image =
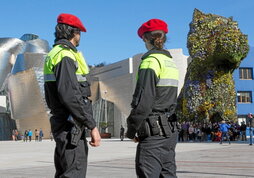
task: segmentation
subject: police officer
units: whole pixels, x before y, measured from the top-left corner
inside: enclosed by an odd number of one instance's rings
[[[51,112],[52,116],[50,120],[52,132],[56,143],[54,158],[56,171],[55,176],[57,178],[82,178],[86,177],[87,161],[88,148],[86,139],[84,135],[86,128],[90,129],[91,138],[90,145],[95,147],[100,145],[100,136],[92,115],[92,110],[91,101],[87,98],[91,95],[89,84],[86,78],[88,72],[88,67],[81,53],[77,51],[77,47],[79,44],[81,32],[86,32],[86,29],[78,17],[70,14],[63,14],[58,15],[57,24],[55,28],[55,43],[53,48],[49,53],[46,58],[44,66],[45,96],[47,104]]]
[[[136,158],[136,173],[139,178],[149,178],[176,177],[175,149],[178,131],[176,125],[175,109],[177,96],[178,80],[178,70],[169,52],[163,49],[164,44],[166,40],[166,34],[168,30],[167,24],[163,21],[159,19],[152,19],[142,24],[138,31],[138,36],[143,39],[148,52],[143,55],[141,63],[139,67],[137,78],[137,82],[131,105],[132,109],[127,121],[128,128],[126,136],[135,142],[139,142],[137,147]]]

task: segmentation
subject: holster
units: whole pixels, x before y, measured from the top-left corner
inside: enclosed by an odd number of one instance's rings
[[[172,122],[169,121],[167,115],[163,114],[159,115],[159,120],[162,131],[164,136],[166,137],[170,137],[172,134],[173,131],[174,133],[174,125],[173,127]]]
[[[71,134],[70,141],[71,145],[77,146],[80,139],[81,139],[84,129],[85,131],[85,126],[83,126],[76,121],[76,120],[71,117],[73,116],[69,116],[68,120],[71,124],[72,123],[73,126],[72,126],[70,134]]]
[[[159,116],[155,115],[151,115],[153,116],[149,116],[148,119],[147,119],[150,130],[152,136],[157,135],[162,135],[162,130],[160,126],[159,120]]]
[[[158,113],[149,115],[149,117],[142,122],[141,126],[138,131],[138,136],[141,140],[147,137],[151,136],[160,135],[158,136],[170,137],[174,131],[175,132],[177,129],[176,118],[170,116],[164,113],[162,113],[156,114]]]

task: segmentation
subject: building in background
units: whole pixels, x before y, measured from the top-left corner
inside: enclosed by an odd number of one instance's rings
[[[136,84],[136,73],[138,70],[141,58],[143,54],[138,54],[130,58],[126,59],[112,64],[97,68],[93,68],[90,72],[90,78],[92,95],[91,99],[93,100],[94,116],[98,125],[100,132],[104,132],[106,126],[106,132],[110,132],[112,136],[119,137],[121,125],[126,128],[126,119],[129,114],[131,109],[130,104],[132,100],[132,96],[134,92]],[[179,85],[178,92],[179,94],[183,85],[188,62],[190,57],[183,55],[182,49],[169,49],[170,52],[176,64],[180,71]]]
[[[40,39],[37,35],[29,34],[25,34],[20,39],[14,38],[0,38],[0,140],[7,140],[11,139],[11,133],[13,129],[17,129],[21,136],[25,130],[33,130],[43,128],[45,138],[49,137],[50,129],[49,121],[44,100],[43,75],[43,66],[45,57],[49,51],[49,46],[47,41]]]
[[[237,96],[237,106],[238,122],[241,123],[242,121],[249,122],[246,120],[248,113],[254,113],[254,105],[253,101],[254,87],[253,70],[254,66],[254,47],[250,47],[250,48],[249,52],[247,56],[241,63],[239,68],[235,70],[233,75],[235,83],[235,85]]]
[[[11,133],[13,129],[17,129],[22,134],[29,129],[33,130],[43,128],[45,138],[49,137],[50,129],[49,119],[50,115],[47,107],[45,103],[43,82],[43,66],[45,57],[49,50],[48,42],[39,38],[37,35],[29,34],[25,34],[20,39],[14,38],[0,38],[0,126],[0,140],[7,140],[11,139]],[[130,105],[135,87],[136,83],[136,75],[142,54],[138,54],[130,58],[105,66],[92,68],[89,76],[92,94],[91,98],[93,102],[93,113],[101,133],[107,132],[116,137],[119,136],[121,125],[126,126],[126,119],[131,109]],[[170,52],[180,70],[179,92],[183,84],[188,62],[188,56],[183,55],[182,49],[171,49]]]

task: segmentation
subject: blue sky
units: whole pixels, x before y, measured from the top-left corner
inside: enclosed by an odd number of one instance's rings
[[[168,40],[166,44],[166,48],[171,49],[178,48],[182,48],[185,55],[189,55],[186,46],[186,40],[194,8],[197,8],[205,13],[211,13],[227,17],[233,16],[234,20],[238,21],[241,31],[248,35],[249,42],[250,46],[254,46],[254,0],[158,0],[80,0],[0,0],[1,33],[0,37],[12,37],[19,38],[26,33],[31,33],[39,35],[39,37],[48,41],[51,47],[53,45],[54,37],[54,31],[57,16],[61,13],[70,13],[79,17],[82,21],[87,30],[87,33],[82,33],[80,46],[77,48],[83,52],[88,64],[92,65],[104,62],[108,64],[116,62],[146,51],[145,47],[141,39],[137,35],[137,30],[142,23],[152,18],[158,18],[167,22],[169,27]]]

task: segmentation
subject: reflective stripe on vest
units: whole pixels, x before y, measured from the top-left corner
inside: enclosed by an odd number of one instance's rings
[[[64,48],[59,45],[57,45],[50,51],[46,58],[44,66],[44,80],[45,82],[56,81],[56,78],[54,74],[53,69],[62,59],[64,57],[68,57],[74,60],[75,64],[77,65],[76,76],[78,81],[81,82],[87,81],[86,76],[89,72],[89,69],[82,54],[79,52],[74,52],[73,50]]]
[[[153,69],[156,75],[159,79],[158,84],[157,82],[156,86],[167,86],[178,87],[179,77],[179,72],[175,63],[172,58],[170,58],[162,54],[152,54],[147,57],[148,58],[143,59],[140,65],[140,69]]]
[[[56,81],[56,78],[54,74],[44,74],[44,79],[45,83],[47,81]]]
[[[44,74],[44,81],[56,81],[56,78],[54,74]],[[78,81],[81,82],[87,81],[87,78],[85,76],[76,74],[77,78]]]
[[[158,83],[157,82],[157,86],[169,86],[178,87],[178,80],[172,79],[160,79]]]
[[[76,74],[78,81],[81,82],[87,81],[87,78],[86,77],[82,75]]]

